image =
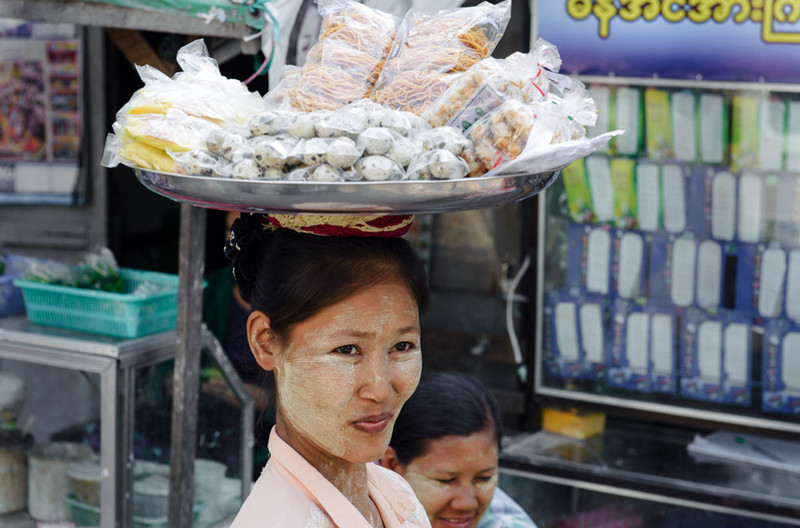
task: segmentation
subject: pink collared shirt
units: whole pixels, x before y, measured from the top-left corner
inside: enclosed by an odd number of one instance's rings
[[[273,427],[268,444],[270,459],[236,517],[230,528],[370,528],[370,524],[348,499],[295,450],[280,438]],[[367,463],[368,494],[377,507],[385,528],[429,528],[430,524],[423,507],[408,484],[396,473],[373,463]]]

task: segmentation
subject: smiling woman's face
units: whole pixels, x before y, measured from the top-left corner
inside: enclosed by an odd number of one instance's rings
[[[489,428],[467,436],[445,436],[431,441],[423,455],[413,459],[408,465],[399,467],[398,471],[409,483],[427,512],[432,528],[474,528],[486,511],[492,499],[497,483],[498,449],[495,431]]]
[[[334,458],[353,463],[363,463],[379,459],[388,445],[397,415],[418,384],[422,366],[418,306],[407,286],[399,281],[391,281],[373,286],[324,309],[310,318],[294,326],[276,348],[274,365],[278,397],[278,418],[287,429],[287,441],[307,458]]]

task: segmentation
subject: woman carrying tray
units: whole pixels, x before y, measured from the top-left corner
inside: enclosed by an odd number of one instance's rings
[[[271,433],[268,445],[271,457],[233,523],[232,528],[273,527],[411,528],[429,526],[425,512],[412,490],[399,475],[375,464],[387,448],[398,411],[416,388],[422,369],[419,318],[429,299],[424,269],[406,240],[399,238],[410,227],[411,217],[338,217],[244,215],[234,223],[225,253],[234,261],[234,273],[242,294],[254,309],[247,322],[247,335],[253,355],[261,367],[274,373],[276,385],[276,424]]]

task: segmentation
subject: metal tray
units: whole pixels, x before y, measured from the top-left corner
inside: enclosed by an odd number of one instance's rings
[[[170,199],[206,208],[268,213],[351,214],[416,214],[448,212],[483,208],[517,202],[542,192],[558,177],[560,170],[534,174],[490,176],[452,180],[389,181],[381,182],[300,182],[245,180],[183,175],[133,168],[138,180],[147,188]]]

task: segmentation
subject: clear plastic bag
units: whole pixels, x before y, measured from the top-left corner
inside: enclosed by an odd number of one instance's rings
[[[245,125],[252,113],[268,109],[267,105],[258,93],[250,92],[242,82],[222,76],[215,60],[209,56],[204,41],[197,40],[178,50],[177,59],[182,70],[170,77],[149,66],[137,66],[137,71],[144,84],[117,113],[112,133],[108,135],[101,164],[106,167],[116,167],[119,163],[172,173],[177,167],[166,151],[183,152],[205,148],[205,138],[214,129]]]
[[[549,90],[549,78],[548,71],[558,71],[561,61],[556,47],[540,38],[533,49],[527,53],[517,52],[501,60],[491,57],[479,61],[468,70],[455,77],[442,95],[433,102],[422,116],[433,126],[451,125],[465,131],[477,120],[510,98],[517,99],[530,103],[544,98]]]
[[[393,42],[397,27],[397,18],[387,13],[373,9],[353,0],[318,0],[318,10],[323,19],[319,40],[310,50],[295,82],[289,87],[291,80],[287,81],[288,100],[292,106],[303,111],[339,108],[353,101],[369,97],[383,67],[385,59]]]
[[[510,18],[510,0],[505,0],[495,5],[485,2],[473,7],[466,7],[440,11],[431,17],[413,9],[407,13],[400,25],[397,36],[381,73],[371,94],[372,99],[391,108],[407,110],[421,116],[430,104],[442,94],[455,75],[468,69],[477,62],[488,57],[503,34]]]
[[[408,179],[415,180],[428,180],[433,179],[438,180],[459,179],[465,177],[469,172],[469,167],[466,161],[459,156],[452,153],[451,151],[443,149],[435,149],[425,151],[412,162],[408,169],[407,174]]]

